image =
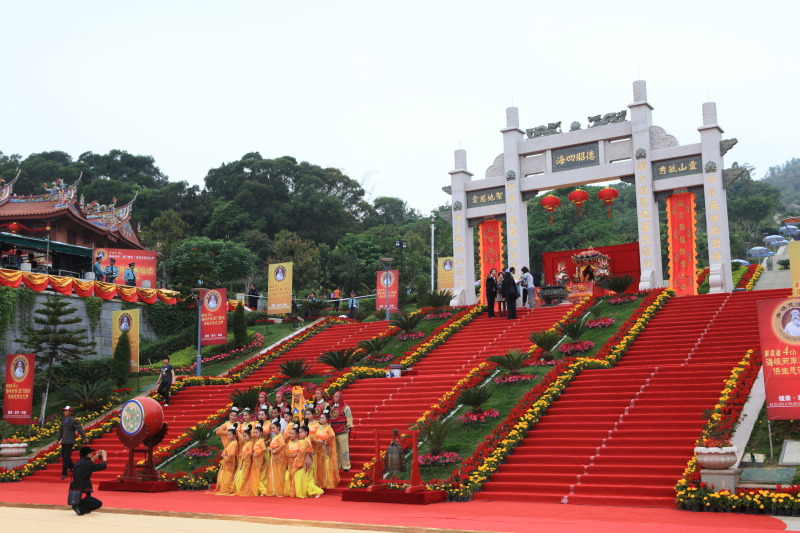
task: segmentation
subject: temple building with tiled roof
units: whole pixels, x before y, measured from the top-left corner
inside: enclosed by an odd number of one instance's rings
[[[116,198],[110,205],[102,205],[95,201],[87,203],[82,196],[78,198],[77,189],[80,178],[71,185],[67,185],[59,178],[51,184],[44,184],[45,194],[28,196],[13,196],[13,187],[19,176],[14,179],[7,183],[0,182],[0,246],[4,254],[2,266],[13,266],[7,255],[21,249],[26,254],[35,253],[49,269],[50,273],[55,270],[63,270],[74,274],[91,268],[93,248],[144,249],[130,220],[134,199],[120,207],[116,207]]]

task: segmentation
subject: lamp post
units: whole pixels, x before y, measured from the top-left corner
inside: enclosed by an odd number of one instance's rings
[[[191,289],[196,302],[198,312],[197,313],[197,344],[196,367],[196,376],[201,378],[202,372],[202,353],[201,351],[202,347],[201,343],[202,337],[202,316],[203,288]]]
[[[431,272],[430,291],[433,292],[435,288],[434,280],[435,266],[434,251],[435,229],[435,217],[433,214],[430,219],[431,237],[431,255],[430,253],[431,261]]]
[[[385,273],[381,283],[384,287],[386,296],[386,303],[385,307],[386,313],[386,321],[390,321],[389,296],[389,284],[390,268],[394,258],[381,258],[380,260],[384,263]]]
[[[400,252],[400,267],[402,270],[403,264],[403,250],[407,248],[407,244],[404,240],[398,239],[395,243],[396,248],[399,248]]]

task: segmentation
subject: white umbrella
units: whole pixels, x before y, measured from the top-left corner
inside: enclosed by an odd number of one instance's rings
[[[783,235],[790,235],[792,234],[799,229],[798,226],[789,224],[790,225],[785,225],[780,227],[779,229],[779,233]]]
[[[757,258],[761,257],[765,257],[774,256],[774,252],[771,251],[764,247],[760,246],[758,247],[754,247],[748,250],[747,253],[748,256]]]
[[[780,235],[772,235],[765,237],[763,240],[764,243],[769,244],[775,241],[785,240],[784,239],[784,237]]]

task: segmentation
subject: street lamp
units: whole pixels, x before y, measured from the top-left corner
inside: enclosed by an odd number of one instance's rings
[[[197,344],[196,367],[196,377],[202,377],[202,351],[201,353],[202,345],[202,308],[204,291],[201,287],[196,289],[191,289],[194,298],[196,302],[198,312],[197,315],[197,326],[198,330],[197,335]]]
[[[395,243],[396,248],[399,248],[400,252],[400,266],[402,269],[403,261],[403,251],[406,247],[407,249],[407,244],[405,241],[398,239]]]
[[[380,260],[384,263],[385,273],[381,283],[384,287],[386,296],[386,304],[385,308],[386,312],[386,321],[390,320],[389,298],[390,274],[390,268],[394,258],[381,258]]]
[[[430,291],[433,292],[435,287],[434,284],[434,278],[435,266],[434,251],[435,229],[435,217],[433,214],[430,219],[431,237],[431,255],[430,253],[431,261],[431,272]]]

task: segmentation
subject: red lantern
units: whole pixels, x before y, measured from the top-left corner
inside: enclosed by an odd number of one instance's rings
[[[13,233],[16,233],[21,227],[21,225],[15,221],[11,223],[7,226],[9,230]]]
[[[568,195],[568,199],[577,206],[578,210],[578,216],[581,216],[581,206],[590,198],[587,192],[581,189],[577,189]]]
[[[598,198],[605,203],[608,207],[608,218],[612,218],[611,210],[611,206],[616,199],[618,198],[619,194],[617,190],[607,186],[598,192]]]
[[[550,225],[554,224],[552,223],[552,212],[560,206],[560,199],[552,194],[547,194],[549,195],[544,196],[540,201],[541,206],[547,210],[550,214]]]

